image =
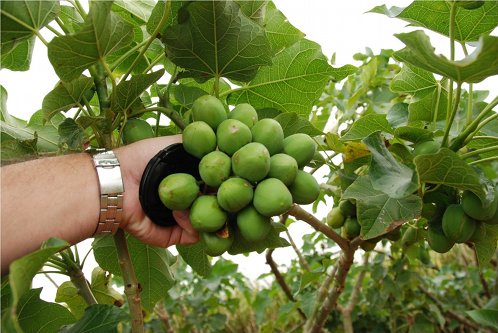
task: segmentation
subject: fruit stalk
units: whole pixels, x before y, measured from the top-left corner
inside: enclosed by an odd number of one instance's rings
[[[337,271],[334,283],[329,293],[322,303],[308,320],[305,326],[304,332],[309,333],[320,333],[331,311],[336,308],[338,299],[343,292],[347,275],[353,263],[354,255],[356,247],[353,247],[343,251],[341,257],[340,257]]]
[[[122,229],[119,229],[114,236],[114,241],[116,246],[118,258],[124,284],[124,291],[126,295],[128,303],[130,309],[132,329],[133,333],[144,333],[144,320],[141,305],[140,286],[136,277],[130,255],[128,249],[125,233]]]
[[[266,253],[266,261],[275,277],[276,280],[279,285],[284,292],[287,297],[291,302],[295,303],[296,301],[293,295],[292,294],[291,290],[278,268],[277,265],[273,259],[272,254],[274,250],[272,249],[268,249]],[[302,310],[301,308],[297,308],[298,311],[303,320],[306,320],[306,316]]]
[[[321,232],[325,235],[331,239],[345,252],[349,251],[350,247],[349,242],[338,234],[330,227],[323,223],[310,213],[306,211],[298,205],[293,205],[291,209],[288,212],[288,214],[294,216],[294,217],[307,223],[311,226],[316,230]]]

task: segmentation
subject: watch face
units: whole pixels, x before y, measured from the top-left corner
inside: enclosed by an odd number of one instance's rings
[[[142,176],[139,191],[139,199],[142,207],[146,215],[155,223],[162,226],[171,226],[177,224],[172,215],[172,211],[165,206],[159,198],[158,189],[160,182],[167,176],[174,173],[188,173],[198,180],[201,180],[198,168],[200,160],[187,153],[180,142],[167,147],[162,150],[151,159],[146,167]]]

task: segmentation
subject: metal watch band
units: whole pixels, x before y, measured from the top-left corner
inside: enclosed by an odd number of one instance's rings
[[[94,236],[103,235],[113,235],[117,230],[122,220],[123,206],[123,193],[124,191],[119,162],[113,151],[107,151],[103,149],[97,149],[93,155],[92,155],[100,186],[100,209],[99,220],[95,231]]]

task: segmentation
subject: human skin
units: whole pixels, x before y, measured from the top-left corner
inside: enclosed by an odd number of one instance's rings
[[[39,248],[44,241],[51,237],[62,238],[73,245],[93,236],[96,229],[100,208],[100,193],[97,175],[90,155],[83,153],[32,160],[2,167],[1,172],[1,269],[2,275],[8,272],[8,267],[12,261]],[[168,247],[172,245],[194,243],[198,241],[198,233],[192,228],[186,211],[176,211],[172,213],[178,225],[170,227],[162,227],[155,224],[147,217],[141,207],[138,194],[141,177],[148,162],[156,153],[167,146],[181,141],[181,136],[177,135],[143,140],[114,150],[120,164],[124,188],[123,201],[123,218],[120,227],[144,243],[160,247]]]

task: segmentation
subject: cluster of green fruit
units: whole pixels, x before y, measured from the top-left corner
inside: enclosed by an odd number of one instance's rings
[[[470,191],[464,191],[459,203],[450,204],[445,209],[441,219],[433,219],[429,221],[427,239],[430,247],[435,251],[441,253],[447,252],[452,248],[455,243],[476,242],[484,238],[486,234],[486,228],[485,224],[498,224],[498,186],[495,190],[494,200],[488,205],[484,205],[477,195]],[[424,205],[424,208],[428,206]]]
[[[249,242],[263,242],[271,230],[271,217],[280,215],[288,211],[294,203],[301,204],[310,204],[316,200],[321,189],[313,176],[302,170],[314,157],[316,150],[316,144],[310,136],[300,133],[284,137],[284,132],[279,122],[269,118],[258,120],[258,114],[251,105],[246,103],[237,105],[231,112],[227,112],[221,101],[211,95],[205,95],[194,101],[191,111],[193,121],[187,125],[182,134],[183,146],[186,152],[200,159],[199,172],[202,182],[198,182],[191,174],[177,173],[169,175],[162,180],[158,188],[159,196],[164,205],[172,210],[190,209],[190,220],[192,225],[199,233],[207,254],[217,256],[230,249],[234,238],[233,233],[238,232],[243,239]]]

